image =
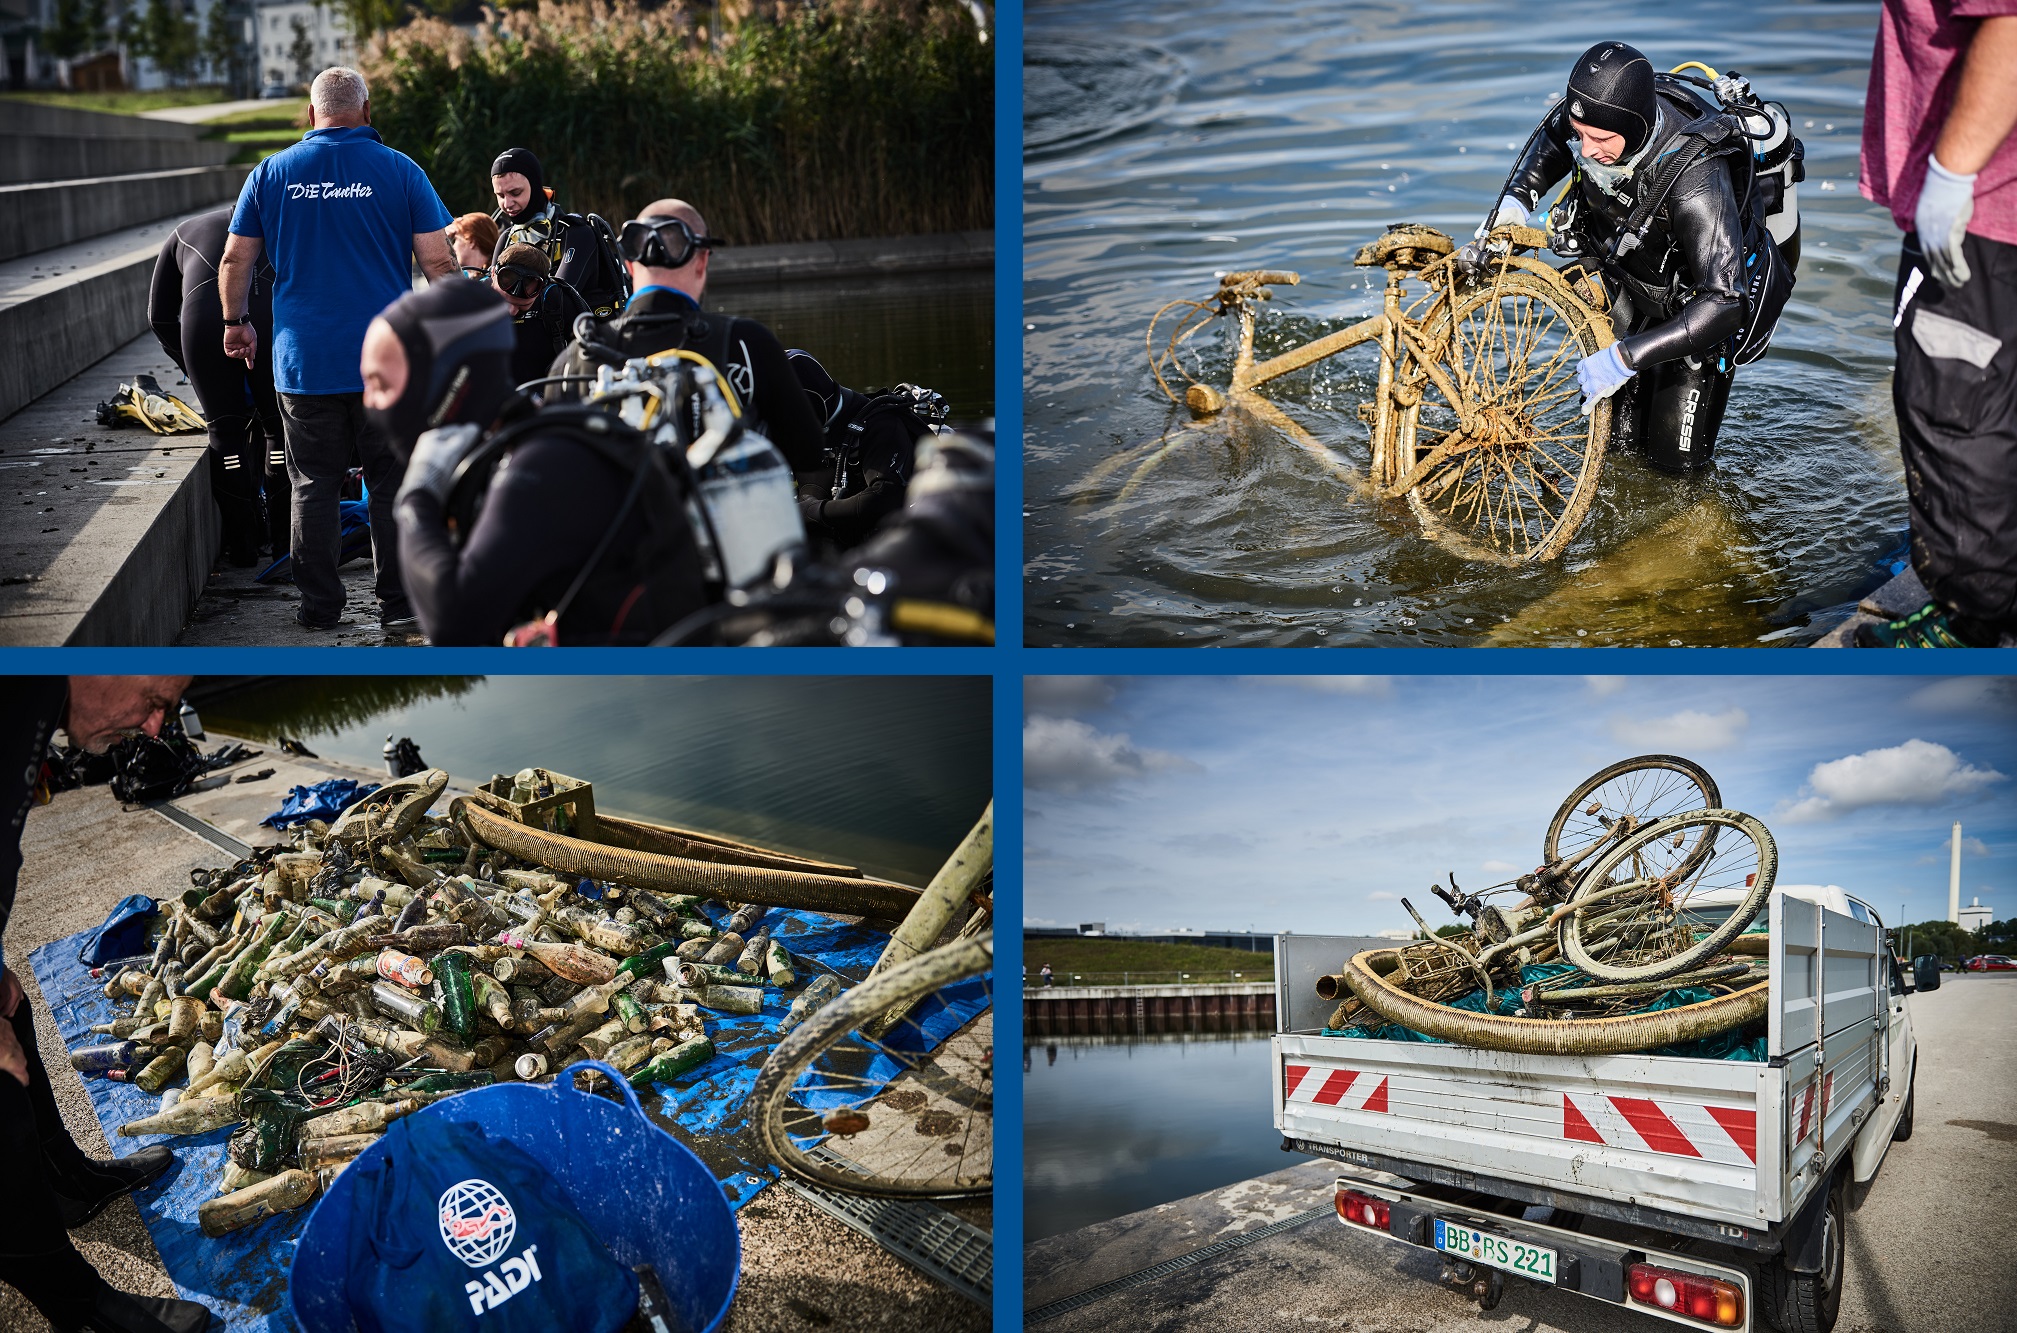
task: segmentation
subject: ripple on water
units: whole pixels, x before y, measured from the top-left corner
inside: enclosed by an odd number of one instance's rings
[[[1906,521],[1887,386],[1892,356],[1889,310],[1898,239],[1889,217],[1856,194],[1855,173],[1875,10],[1772,0],[1674,5],[1566,0],[1508,26],[1469,3],[1287,3],[1263,8],[1210,0],[1176,10],[1144,0],[1032,4],[1026,12],[1025,302],[1027,634],[1031,644],[1799,643],[1816,638],[1877,581]],[[1507,569],[1466,562],[1424,540],[1405,507],[1368,498],[1351,483],[1367,463],[1357,406],[1371,397],[1374,360],[1359,352],[1283,380],[1270,394],[1324,445],[1318,454],[1248,420],[1190,424],[1148,376],[1142,331],[1161,303],[1210,291],[1215,271],[1256,266],[1298,269],[1305,282],[1278,293],[1261,341],[1276,351],[1376,311],[1380,288],[1350,257],[1389,223],[1418,220],[1457,234],[1474,226],[1576,52],[1619,29],[1660,60],[1741,67],[1790,107],[1809,150],[1800,281],[1769,357],[1739,374],[1713,472],[1681,481],[1612,455],[1586,527],[1553,567]],[[1223,384],[1231,353],[1216,327],[1195,339],[1193,373]]]

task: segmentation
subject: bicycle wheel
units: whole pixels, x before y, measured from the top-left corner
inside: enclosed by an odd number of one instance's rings
[[[1767,827],[1753,816],[1736,811],[1709,808],[1658,820],[1603,854],[1578,884],[1558,933],[1563,956],[1597,980],[1617,982],[1656,980],[1686,973],[1720,952],[1751,923],[1770,895],[1776,872],[1776,845]]]
[[[1544,838],[1544,865],[1577,858],[1610,834],[1622,818],[1630,818],[1636,826],[1692,810],[1720,808],[1720,793],[1713,778],[1699,765],[1676,755],[1644,755],[1610,764],[1579,784],[1556,811]]]
[[[873,977],[841,996],[780,1042],[765,1063],[751,1095],[749,1117],[762,1147],[779,1166],[807,1180],[859,1193],[919,1197],[946,1197],[987,1193],[992,1187],[992,934],[940,947]],[[906,1014],[877,1040],[862,1036],[859,1027],[897,1007]]]
[[[1420,394],[1419,402],[1404,409],[1400,425],[1399,479],[1395,483],[1429,534],[1473,557],[1518,564],[1557,557],[1577,532],[1593,501],[1610,422],[1610,400],[1601,401],[1590,416],[1582,416],[1575,370],[1580,360],[1613,341],[1608,322],[1569,293],[1531,273],[1509,267],[1492,282],[1438,301],[1422,327],[1421,349],[1441,359],[1448,379],[1477,417],[1473,434],[1459,428],[1464,413],[1424,372],[1403,376],[1405,392]]]

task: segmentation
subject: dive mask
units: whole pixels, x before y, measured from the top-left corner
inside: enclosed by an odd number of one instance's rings
[[[522,299],[536,295],[548,284],[548,275],[517,265],[502,265],[496,271],[496,283],[499,289],[513,298]]]
[[[682,218],[649,216],[624,222],[618,240],[619,249],[625,259],[649,267],[675,269],[688,265],[700,250],[713,248],[720,243],[718,238],[698,236]]]

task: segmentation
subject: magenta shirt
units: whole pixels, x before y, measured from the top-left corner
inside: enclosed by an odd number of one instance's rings
[[[1934,149],[1958,88],[1966,46],[1983,18],[2017,14],[2017,0],[1884,0],[1873,58],[1863,129],[1859,186],[1865,197],[1889,208],[1899,228],[1911,231],[1929,156]],[[1978,174],[1969,232],[1992,240],[2017,244],[2017,133],[2009,136]]]

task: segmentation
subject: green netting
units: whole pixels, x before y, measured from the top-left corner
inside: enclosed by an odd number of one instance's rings
[[[1767,1058],[1765,1037],[1745,1041],[1740,1027],[1703,1038],[1652,1049],[1644,1053],[1671,1057],[1764,1062]],[[1454,1044],[1393,1022],[1323,1029],[1323,1035],[1440,1044]],[[1521,1006],[1518,990],[1497,990],[1489,1007],[1482,987],[1447,1003],[1448,1008],[1513,1017]],[[1704,987],[1684,987],[1665,991],[1650,1003],[1625,1013],[1649,1013],[1709,1001],[1713,993]],[[1519,973],[1522,987],[1577,971],[1571,963],[1524,966]]]

